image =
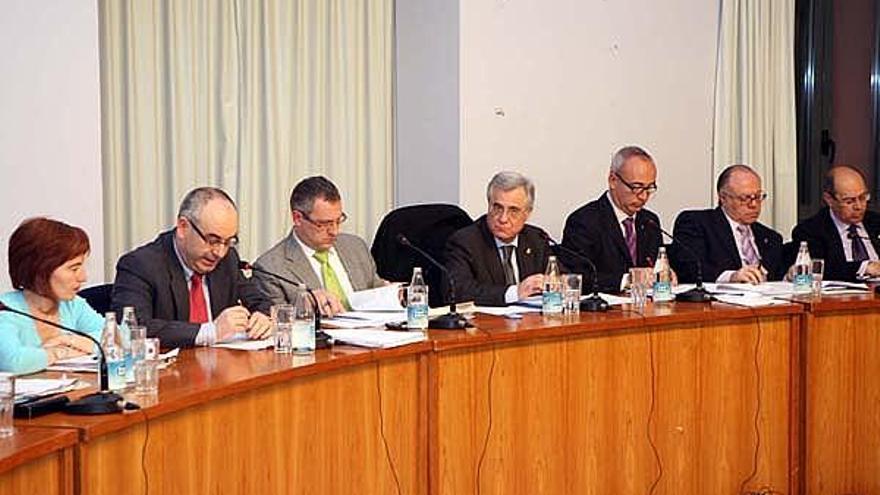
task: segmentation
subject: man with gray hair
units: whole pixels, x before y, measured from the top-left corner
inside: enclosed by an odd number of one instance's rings
[[[648,152],[636,145],[620,148],[613,156],[607,180],[608,189],[601,197],[579,208],[569,215],[565,223],[562,244],[569,251],[560,253],[563,264],[576,273],[583,273],[585,281],[592,278],[592,269],[584,258],[588,259],[596,266],[598,290],[608,292],[619,292],[628,286],[628,270],[633,267],[651,267],[656,260],[659,247],[663,245],[659,217],[644,207],[656,189],[657,170],[654,160]],[[585,282],[584,288],[587,292],[591,287]],[[574,257],[573,252],[581,254]]]
[[[159,235],[156,240],[122,256],[117,263],[112,299],[113,310],[120,316],[125,306],[134,306],[139,322],[146,326],[148,336],[159,338],[163,347],[187,347],[195,345],[209,345],[234,338],[239,335],[254,339],[267,338],[272,327],[267,316],[269,304],[250,279],[245,278],[239,269],[239,258],[235,248],[238,242],[238,215],[234,202],[223,190],[211,187],[202,187],[190,191],[181,202],[175,227]]]
[[[354,292],[381,286],[387,283],[377,275],[375,263],[365,242],[357,236],[340,232],[341,225],[348,219],[343,210],[341,195],[335,185],[322,175],[303,179],[291,190],[290,205],[293,226],[289,235],[257,259],[254,267],[298,282],[313,290],[324,315],[331,316],[350,309],[349,299]],[[302,288],[255,270],[254,275],[262,292],[273,304],[284,303],[294,303]]]
[[[745,164],[730,165],[719,175],[716,185],[718,197],[718,207],[711,209],[682,211],[676,219],[673,232],[677,240],[670,253],[670,260],[684,282],[694,282],[698,275],[698,266],[705,281],[722,283],[735,282],[758,284],[768,280],[774,281],[782,279],[786,272],[782,254],[782,235],[758,221],[767,194],[762,188],[761,178],[754,169]]]
[[[542,292],[543,275],[550,253],[544,232],[539,228],[526,224],[534,206],[535,190],[533,183],[526,177],[516,172],[500,172],[493,177],[487,187],[488,211],[471,225],[454,233],[447,242],[446,265],[455,280],[459,301],[473,300],[479,305],[506,305]]]

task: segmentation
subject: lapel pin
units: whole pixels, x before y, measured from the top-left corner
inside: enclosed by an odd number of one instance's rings
[[[531,254],[531,248],[529,247],[527,247],[525,251],[526,256]]]

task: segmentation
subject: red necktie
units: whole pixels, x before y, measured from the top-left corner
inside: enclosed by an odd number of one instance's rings
[[[191,278],[191,284],[189,298],[190,312],[189,323],[206,323],[208,320],[208,316],[206,303],[203,290],[202,275],[194,273]]]

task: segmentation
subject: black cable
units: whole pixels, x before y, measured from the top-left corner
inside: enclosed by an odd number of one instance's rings
[[[759,358],[759,354],[762,337],[762,329],[759,316],[754,308],[750,308],[756,324],[757,332],[755,343],[754,360],[756,379],[756,405],[754,417],[754,427],[756,440],[754,449],[752,470],[747,478],[741,482],[739,493],[745,493],[745,486],[757,476],[759,456],[761,443],[760,425],[759,424],[761,408],[762,385]],[[769,494],[774,492],[762,489],[761,494]]]
[[[654,417],[656,402],[656,376],[655,359],[653,337],[653,332],[650,328],[646,330],[648,336],[650,364],[650,388],[651,392],[649,414],[646,429],[646,435],[657,465],[658,472],[649,490],[649,494],[653,494],[660,482],[664,473],[663,464],[656,444],[653,438],[651,425],[654,423]]]
[[[396,468],[391,455],[390,449],[385,432],[383,405],[381,389],[381,385],[379,369],[380,365],[378,360],[375,367],[376,371],[376,385],[378,400],[380,430],[380,434],[383,444],[388,464],[392,473],[398,495],[402,495],[402,490]]]
[[[150,431],[149,428],[149,419],[144,408],[140,409],[144,419],[145,432],[141,455],[141,466],[144,482],[144,491],[145,495],[149,495],[149,484],[148,473],[146,465],[146,456]]]
[[[488,420],[488,424],[481,452],[478,460],[475,480],[476,486],[476,491],[477,495],[481,495],[481,472],[487,451],[492,429],[493,423],[492,385],[494,376],[494,372],[497,359],[497,348],[494,344],[492,347],[492,356],[487,383],[487,398]]]

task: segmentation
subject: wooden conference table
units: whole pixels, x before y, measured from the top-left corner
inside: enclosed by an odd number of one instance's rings
[[[392,350],[371,350],[340,346],[304,358],[259,352],[200,349],[184,351],[175,365],[162,373],[158,397],[131,397],[145,406],[142,411],[91,418],[54,414],[16,425],[77,434],[71,490],[78,493],[148,493],[588,494],[732,494],[747,490],[770,493],[877,493],[877,413],[870,418],[860,412],[868,406],[877,412],[877,336],[857,330],[859,318],[876,322],[880,300],[865,295],[839,303],[831,301],[750,309],[715,303],[708,305],[679,303],[647,307],[643,314],[621,311],[552,319],[533,314],[519,320],[479,315],[472,331],[430,331],[430,341]],[[863,377],[846,377],[854,386],[841,387],[830,373],[860,373],[873,368],[871,392],[860,389]],[[849,358],[868,343],[875,345],[867,360]],[[844,454],[819,452],[829,445],[839,445]],[[845,484],[869,478],[874,485]],[[854,321],[840,331],[838,319]],[[842,348],[830,357],[826,347]],[[852,399],[847,408],[837,402]]]

